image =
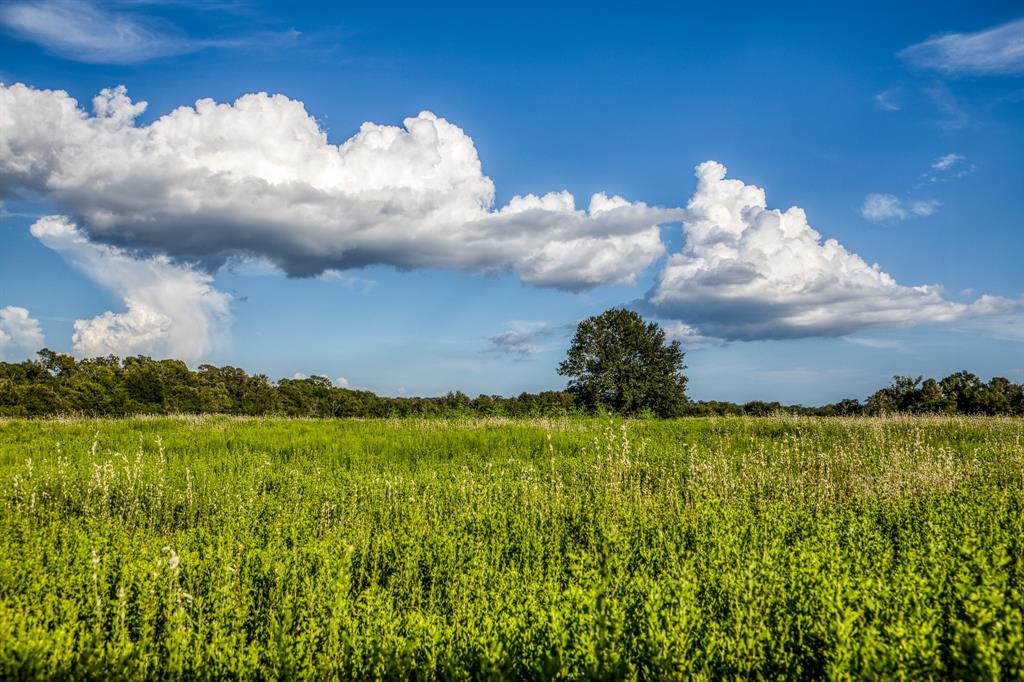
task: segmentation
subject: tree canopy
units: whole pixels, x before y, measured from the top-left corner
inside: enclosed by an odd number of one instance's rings
[[[656,323],[646,323],[638,313],[627,309],[613,308],[579,323],[565,360],[558,367],[559,374],[570,377],[568,389],[583,406],[590,408],[602,407],[623,414],[636,414],[648,410],[662,417],[677,416],[684,413],[687,400],[684,354],[678,341],[667,342],[664,330]]]
[[[16,363],[0,362],[0,417],[42,417],[58,415],[119,416],[142,414],[215,414],[320,417],[460,416],[553,417],[594,411],[597,406],[626,414],[644,413],[645,407],[618,398],[614,392],[601,402],[573,391],[550,391],[513,396],[483,395],[472,398],[457,390],[438,397],[385,397],[367,391],[335,386],[327,377],[272,380],[262,374],[249,374],[238,367],[203,365],[193,370],[181,361],[135,356],[122,359],[112,356],[78,360],[70,356],[43,349],[37,359]],[[939,380],[896,376],[893,385],[876,391],[865,403],[852,398],[816,408],[755,400],[744,404],[716,401],[649,404],[650,413],[662,416],[748,415],[757,416],[778,413],[831,416],[896,413],[1024,415],[1024,386],[996,376],[987,382],[964,370]],[[684,400],[685,377],[680,376],[670,400]],[[629,396],[641,395],[631,383]]]
[[[931,378],[896,376],[892,385],[877,391],[869,397],[864,409],[871,414],[895,413],[946,414],[1024,415],[1024,386],[1014,383],[1003,377],[993,377],[987,384],[971,372],[959,371],[937,381]]]

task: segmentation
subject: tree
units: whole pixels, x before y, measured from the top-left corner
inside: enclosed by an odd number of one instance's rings
[[[983,412],[982,405],[983,405],[982,396],[985,386],[977,376],[967,371],[960,371],[943,378],[939,383],[943,394],[946,398],[955,404],[956,411],[962,414],[977,414]]]
[[[77,367],[76,362],[72,356],[55,352],[49,349],[45,348],[37,352],[39,359],[38,363],[42,367],[54,377],[66,378],[74,374]]]
[[[921,396],[920,386],[922,379],[921,375],[915,378],[907,376],[894,376],[894,381],[891,386],[878,390],[868,398],[867,405],[868,412],[872,414],[883,414],[905,412],[913,412]]]
[[[863,414],[864,407],[859,400],[847,398],[843,399],[836,403],[824,406],[820,409],[820,413],[824,416],[851,416]]]
[[[582,321],[578,326],[565,360],[558,367],[559,374],[570,377],[568,388],[581,406],[592,409],[602,407],[626,414],[633,414],[649,410],[660,416],[676,416],[682,413],[687,401],[685,391],[687,379],[684,375],[684,354],[678,341],[667,343],[664,331],[656,323],[647,323],[635,312],[623,309],[611,309]]]
[[[910,411],[917,413],[937,414],[948,413],[955,411],[955,405],[944,396],[938,382],[932,378],[928,378],[923,381],[918,391],[916,403]]]
[[[124,383],[129,396],[135,403],[134,411],[143,412],[160,412],[164,406],[166,391],[166,385],[157,362],[146,356],[141,356],[124,358]]]

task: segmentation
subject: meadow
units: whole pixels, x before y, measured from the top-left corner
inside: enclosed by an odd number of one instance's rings
[[[1024,678],[1024,419],[982,417],[607,419],[409,419],[343,420],[185,417],[112,420],[0,420],[0,678],[291,678],[531,679],[854,678]]]

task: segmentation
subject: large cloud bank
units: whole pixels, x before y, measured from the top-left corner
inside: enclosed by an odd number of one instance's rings
[[[662,318],[681,320],[703,335],[736,340],[844,335],[869,326],[892,326],[947,322],[970,316],[1009,312],[1019,305],[1006,299],[984,296],[971,305],[946,301],[937,286],[902,286],[876,264],[871,266],[833,239],[822,241],[821,235],[810,226],[803,210],[796,206],[784,211],[768,208],[763,188],[726,178],[727,168],[710,160],[696,167],[697,189],[687,205],[683,225],[686,241],[682,252],[670,256],[646,302]]]
[[[27,356],[42,348],[45,342],[43,333],[37,320],[31,317],[28,310],[22,307],[14,306],[7,306],[0,309],[0,359],[11,359],[17,356]]]
[[[506,206],[494,209],[494,184],[484,173],[473,142],[460,128],[428,112],[406,119],[402,127],[365,123],[353,137],[335,146],[301,103],[280,95],[248,94],[229,105],[201,99],[194,107],[181,107],[145,126],[134,123],[147,104],[131,102],[123,87],[103,90],[93,101],[91,116],[63,91],[39,90],[17,84],[0,90],[0,192],[28,189],[51,195],[91,240],[202,263],[211,272],[233,256],[265,257],[290,275],[307,276],[330,270],[381,264],[405,269],[431,267],[473,272],[512,272],[528,284],[577,290],[610,283],[629,283],[664,252],[658,224],[677,217],[675,212],[600,194],[592,195],[587,210],[579,210],[567,191],[515,197]]]
[[[195,361],[213,349],[224,336],[230,315],[228,294],[213,289],[211,277],[190,267],[174,264],[165,256],[137,258],[119,248],[90,242],[78,228],[62,216],[50,216],[36,221],[31,227],[32,234],[48,247],[56,251],[90,278],[123,300],[127,312],[119,313],[108,311],[92,319],[75,321],[72,343],[76,355],[91,357],[111,354],[122,356],[145,354]]]
[[[195,360],[207,354],[226,334],[231,296],[214,289],[212,276],[222,264],[237,258],[270,264],[295,277],[379,264],[401,268],[442,268],[474,273],[512,273],[527,284],[576,291],[610,283],[629,283],[665,253],[658,225],[681,219],[686,240],[681,251],[669,257],[642,305],[686,343],[844,335],[866,327],[946,322],[1018,312],[1022,303],[985,295],[970,305],[946,300],[937,286],[905,286],[831,239],[823,241],[800,208],[769,209],[763,189],[726,177],[726,167],[711,160],[697,167],[697,188],[685,208],[656,208],[603,194],[592,195],[587,210],[578,209],[567,191],[514,197],[506,206],[494,207],[494,183],[484,174],[473,142],[460,128],[426,111],[398,126],[364,123],[354,136],[335,146],[301,103],[279,95],[249,94],[228,105],[204,99],[143,125],[136,122],[147,104],[132,102],[123,87],[101,91],[88,114],[65,92],[38,90],[22,85],[0,86],[0,195],[31,191],[52,199],[67,216],[46,217],[32,225],[32,234],[123,301],[124,309],[74,323],[73,348],[82,356],[141,353]],[[529,356],[537,329],[514,329],[491,339],[497,350]],[[935,209],[884,196],[869,207],[876,217],[902,217]]]

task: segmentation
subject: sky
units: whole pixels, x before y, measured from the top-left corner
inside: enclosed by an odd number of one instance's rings
[[[866,396],[898,375],[942,376],[959,369],[1024,381],[1024,232],[1019,201],[1024,187],[1024,10],[1018,2],[910,3],[742,3],[438,5],[391,3],[385,13],[371,5],[123,0],[7,0],[0,9],[0,360],[20,361],[44,346],[81,357],[136,354],[239,366],[275,379],[314,374],[386,395],[511,394],[565,387],[557,371],[578,320],[618,305],[635,309],[684,345],[692,399],[816,404]]]

